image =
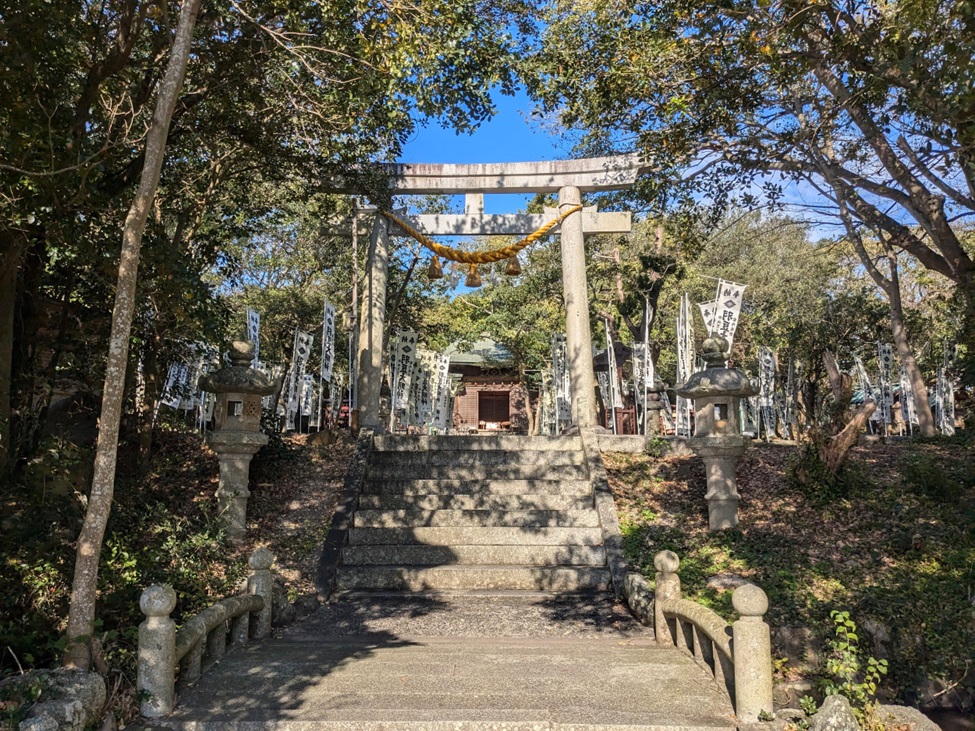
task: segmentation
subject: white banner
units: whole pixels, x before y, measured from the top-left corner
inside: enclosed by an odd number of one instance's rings
[[[285,418],[286,429],[295,429],[295,417],[300,407],[300,385],[305,374],[314,338],[311,334],[296,330],[292,358]]]
[[[633,375],[633,381],[635,402],[642,407],[645,400],[645,388],[648,384],[645,374],[647,369],[645,365],[647,349],[645,343],[635,342],[632,349]]]
[[[417,333],[413,331],[397,331],[396,343],[393,358],[392,418],[395,419],[397,413],[408,413],[409,399],[416,360]]]
[[[608,375],[609,399],[608,403],[611,409],[619,408],[623,408],[622,393],[622,385],[618,369],[614,345],[611,332],[608,321],[606,322],[607,363]],[[613,422],[615,425],[615,418]]]
[[[915,398],[906,367],[902,364],[899,371],[900,389],[900,403],[901,413],[904,423],[910,427],[919,424],[916,411]]]
[[[539,411],[540,424],[539,429],[540,434],[555,434],[556,409],[555,382],[553,371],[543,370],[541,374],[542,382],[541,391],[539,396],[541,403],[541,407]]]
[[[186,363],[182,362],[172,363],[169,369],[166,383],[160,401],[163,404],[175,409],[179,407],[184,391],[186,390],[189,376],[189,368]]]
[[[878,407],[881,423],[892,424],[893,388],[892,380],[893,374],[893,344],[878,343],[878,360],[879,376],[878,383],[879,397]]]
[[[661,391],[662,400],[664,407],[661,413],[663,420],[665,431],[669,433],[671,432],[676,433],[676,426],[673,414],[673,408],[666,390]]]
[[[320,377],[322,381],[331,383],[333,374],[335,357],[335,308],[327,301],[325,301],[323,311],[323,321]]]
[[[685,293],[682,297],[678,318],[677,333],[677,376],[678,388],[684,385],[694,371],[694,363],[695,359],[693,322],[689,296]],[[691,437],[691,405],[689,400],[677,395],[677,412],[676,435],[683,437]]]
[[[611,408],[610,401],[611,399],[608,373],[604,371],[598,371],[595,373],[601,398],[606,409],[608,421],[610,418]]]
[[[426,423],[431,421],[433,415],[435,395],[434,391],[436,384],[435,378],[437,363],[437,352],[423,349],[418,349],[418,360],[416,373],[418,377],[416,410],[419,423]]]
[[[713,318],[713,334],[721,336],[727,339],[729,344],[729,352],[740,317],[743,293],[747,285],[739,284],[725,280],[719,279],[717,294],[715,299],[716,307]]]
[[[451,425],[450,390],[449,366],[450,358],[449,354],[437,353],[436,358],[436,373],[435,406],[433,416],[433,423],[436,428],[445,432]]]
[[[568,426],[571,422],[571,391],[568,368],[566,338],[565,334],[557,333],[551,335],[551,353],[553,365],[553,371],[556,405],[556,434],[560,431],[562,425]]]
[[[252,364],[253,368],[257,369],[259,358],[259,342],[260,320],[260,313],[248,307],[246,311],[247,325],[247,339],[254,343],[254,356]]]
[[[716,299],[705,303],[698,303],[699,308],[705,325],[705,331],[709,337],[714,333],[714,320],[718,304]]]
[[[759,396],[753,396],[748,398],[742,398],[740,401],[740,419],[742,434],[749,437],[758,438],[760,435],[760,417]]]
[[[312,413],[314,390],[314,377],[307,373],[302,376],[301,385],[300,412],[302,416],[311,417]]]
[[[775,386],[775,356],[769,348],[759,347],[759,408],[761,420],[764,426],[767,441],[776,433],[776,414],[774,398]]]

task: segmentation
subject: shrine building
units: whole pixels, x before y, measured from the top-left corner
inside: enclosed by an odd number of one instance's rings
[[[526,389],[513,365],[513,359],[509,351],[486,335],[462,352],[454,345],[446,351],[450,358],[449,371],[453,379],[459,379],[459,387],[453,403],[452,428],[453,433],[489,433],[498,432],[527,433],[529,423],[528,410],[537,399],[537,392]]]

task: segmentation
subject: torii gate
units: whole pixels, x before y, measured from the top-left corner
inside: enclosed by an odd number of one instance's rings
[[[555,161],[479,164],[401,164],[388,166],[393,194],[465,194],[465,214],[433,214],[405,217],[405,222],[429,236],[486,235],[524,235],[533,232],[552,219],[581,205],[581,192],[610,191],[632,186],[643,167],[637,155]],[[566,310],[566,335],[573,424],[584,429],[596,425],[595,384],[589,316],[584,239],[586,233],[628,233],[632,229],[630,212],[599,213],[594,206],[569,213],[559,225]],[[381,430],[380,400],[387,277],[390,234],[406,233],[376,212],[367,259],[367,273],[359,323],[358,362],[359,426]],[[553,193],[558,192],[558,209],[548,209],[542,214],[484,215],[483,195],[493,193]]]

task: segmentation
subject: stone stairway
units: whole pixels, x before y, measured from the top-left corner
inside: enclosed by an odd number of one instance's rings
[[[580,437],[448,436],[376,436],[365,482],[336,577],[336,591],[505,591],[596,592],[608,589],[611,582],[599,521]]]
[[[376,438],[347,542],[343,545],[332,602],[270,640],[252,643],[223,658],[197,685],[182,691],[174,715],[153,725],[183,731],[732,731],[737,724],[729,698],[695,660],[671,647],[657,646],[652,630],[639,624],[608,590],[611,582],[600,519],[604,495],[595,501],[580,438],[468,437],[383,437]]]

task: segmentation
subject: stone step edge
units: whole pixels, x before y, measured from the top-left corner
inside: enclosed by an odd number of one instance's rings
[[[551,495],[592,496],[592,489],[590,481],[579,479],[560,480],[504,479],[463,480],[455,478],[438,479],[430,478],[387,478],[371,477],[366,479],[362,494],[423,495]]]
[[[407,567],[418,566],[458,566],[481,565],[485,562],[476,560],[487,553],[494,554],[492,565],[527,565],[544,567],[567,566],[606,567],[606,552],[604,546],[595,546],[552,544],[514,545],[510,544],[482,545],[455,544],[447,546],[435,546],[427,544],[367,545],[347,545],[342,552],[342,566],[398,565]],[[498,556],[524,557],[524,555],[545,557],[543,562],[519,560],[498,562]],[[388,555],[388,560],[369,561],[373,557],[380,558]],[[437,554],[452,553],[454,555],[442,556]]]
[[[432,528],[441,527],[502,528],[506,527],[532,529],[548,527],[576,528],[596,528],[600,526],[599,517],[594,508],[575,510],[556,510],[456,509],[387,509],[359,508],[354,515],[354,528]]]
[[[146,731],[163,728],[179,731],[390,731],[401,729],[408,731],[675,731],[732,731],[737,728],[733,720],[721,725],[706,725],[676,721],[668,723],[624,724],[603,724],[575,723],[568,726],[562,723],[540,719],[521,721],[485,721],[481,720],[419,721],[386,720],[380,721],[299,721],[286,719],[270,721],[199,721],[170,718],[144,725],[130,725],[134,731]]]
[[[370,528],[354,527],[349,530],[348,545],[424,545],[447,546],[456,544],[469,545],[551,545],[555,544],[589,546],[603,546],[603,529],[596,527],[545,527],[529,531],[522,527],[454,527],[387,528]],[[559,536],[561,540],[552,540],[554,536]]]
[[[373,452],[401,452],[450,451],[464,450],[471,451],[510,451],[515,447],[521,451],[545,451],[549,452],[578,451],[582,449],[582,443],[580,437],[529,437],[510,435],[491,436],[487,435],[474,436],[468,435],[439,435],[435,436],[421,435],[401,436],[379,435],[373,439]]]

